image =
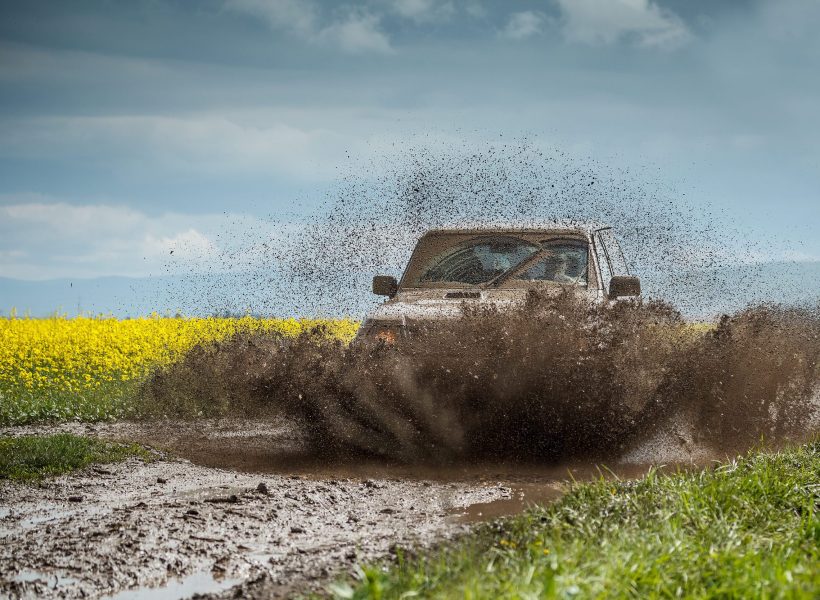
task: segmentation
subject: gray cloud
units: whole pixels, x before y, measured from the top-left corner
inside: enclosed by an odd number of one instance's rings
[[[171,255],[175,255],[178,260],[205,260],[216,252],[216,246],[209,236],[203,233],[203,228],[213,229],[225,219],[217,215],[192,216],[169,212],[154,218],[127,206],[105,205],[74,205],[44,197],[4,197],[0,210],[0,276],[31,280],[65,277],[92,277],[108,275],[139,276],[165,273]]]
[[[323,23],[320,7],[309,0],[224,0],[227,9],[248,14],[263,19],[273,30],[289,32],[306,41],[313,43],[326,44],[351,53],[371,52],[388,53],[392,51],[390,41],[387,35],[381,28],[381,17],[362,7],[348,8],[327,23]]]
[[[562,26],[564,34],[569,41],[591,44],[611,44],[626,38],[632,39],[640,46],[670,48],[678,47],[690,40],[691,33],[681,19],[671,11],[662,8],[652,0],[556,0],[562,12]]]
[[[518,40],[527,38],[542,33],[545,21],[543,13],[532,11],[524,11],[511,14],[505,26],[501,31],[501,36]]]
[[[409,19],[418,23],[438,23],[447,21],[455,15],[456,11],[456,7],[452,1],[432,0],[388,0],[396,13],[402,17]]]
[[[310,0],[226,0],[225,5],[227,9],[245,13],[264,19],[272,28],[277,29],[287,30],[302,36],[311,37],[315,35],[318,28],[319,15],[317,6]]]
[[[381,17],[375,15],[365,10],[352,10],[346,14],[344,18],[331,24],[316,33],[316,39],[336,45],[345,51],[352,53],[372,52],[383,53],[391,53],[392,49],[389,38],[380,28]]]

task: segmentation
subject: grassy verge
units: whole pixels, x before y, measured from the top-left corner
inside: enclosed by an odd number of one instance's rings
[[[0,437],[0,479],[27,480],[62,474],[96,464],[117,462],[132,456],[150,460],[150,453],[138,444],[126,444],[103,441],[98,439],[67,434],[56,434],[44,436]]]
[[[335,596],[351,598],[403,598],[412,597],[457,598],[601,598],[621,597],[820,598],[820,442],[776,453],[754,453],[709,471],[662,475],[653,472],[639,481],[615,483],[602,481],[574,486],[562,500],[550,506],[529,511],[521,516],[485,525],[459,541],[417,558],[400,557],[397,563],[385,569],[374,566],[362,569],[361,580],[352,587],[344,583],[333,588]]]

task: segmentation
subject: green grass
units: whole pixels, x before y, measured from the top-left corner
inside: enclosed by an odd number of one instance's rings
[[[755,453],[708,471],[663,475],[653,472],[641,480],[615,483],[604,481],[575,485],[560,501],[509,519],[487,524],[453,543],[416,558],[401,555],[395,564],[362,568],[359,582],[336,584],[331,591],[340,598],[670,598],[820,598],[820,441],[775,453]]]
[[[139,381],[115,381],[102,384],[98,388],[73,392],[63,391],[57,388],[29,390],[22,384],[0,384],[0,426],[10,426],[37,423],[54,423],[70,421],[85,422],[109,421],[134,416],[135,410],[134,405],[139,387]]]
[[[152,455],[144,448],[136,444],[124,444],[68,434],[56,434],[45,436],[0,437],[0,478],[16,480],[30,480],[67,473],[90,465],[117,462],[133,456],[149,461]]]

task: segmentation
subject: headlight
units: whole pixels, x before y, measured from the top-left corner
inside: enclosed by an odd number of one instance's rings
[[[402,332],[402,325],[399,323],[375,321],[371,323],[369,328],[365,334],[367,338],[375,340],[380,340],[387,344],[393,344],[397,342],[401,336]]]
[[[398,335],[396,331],[392,329],[383,329],[375,334],[374,336],[376,339],[384,341],[386,343],[391,344],[396,342],[398,338]]]

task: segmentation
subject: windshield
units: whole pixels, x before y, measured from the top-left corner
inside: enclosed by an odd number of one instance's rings
[[[478,232],[438,232],[425,235],[419,241],[413,253],[400,283],[401,288],[467,288],[476,286],[525,287],[531,282],[570,283],[583,286],[587,285],[588,239],[582,231],[568,231]],[[559,264],[566,259],[566,265]]]
[[[483,237],[467,241],[432,258],[423,268],[418,282],[422,284],[429,283],[452,283],[474,285],[487,283],[516,267],[540,249],[538,245],[515,237]]]

